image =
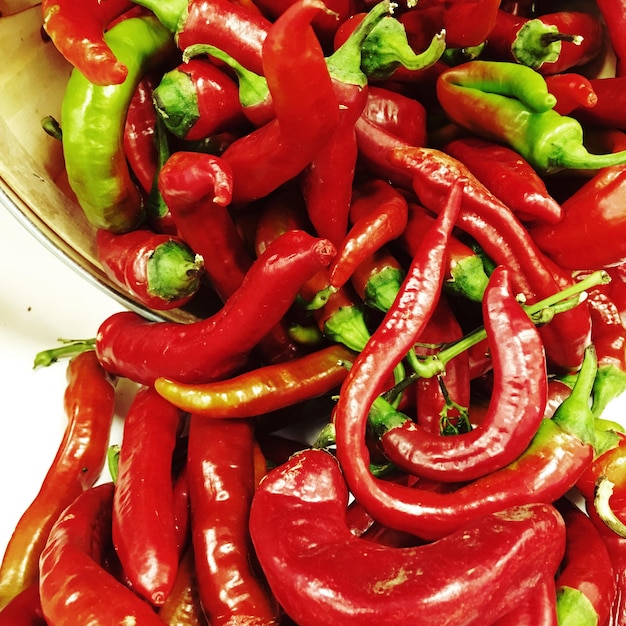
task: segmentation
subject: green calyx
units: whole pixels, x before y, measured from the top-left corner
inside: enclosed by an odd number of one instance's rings
[[[340,307],[324,324],[324,335],[331,340],[344,345],[355,352],[361,352],[369,340],[370,334],[364,319],[363,312],[356,306]]]
[[[446,50],[445,33],[444,29],[433,37],[427,49],[420,53],[416,53],[409,44],[404,26],[396,19],[390,16],[377,24],[365,41],[362,50],[362,70],[369,78],[378,79],[390,78],[396,70],[402,67],[413,71],[426,69],[438,61]]]
[[[169,302],[188,297],[194,294],[199,286],[200,276],[204,265],[202,257],[193,253],[186,244],[173,240],[167,242],[157,246],[147,265],[147,271],[148,291],[153,295]]]
[[[178,138],[184,139],[189,131],[200,117],[197,94],[193,82],[188,74],[177,68],[164,74],[160,82],[153,91],[153,98],[156,110],[168,130]]]
[[[401,287],[402,282],[404,278],[404,272],[396,268],[386,268],[370,278],[366,285],[364,297],[365,304],[386,313],[391,307]]]
[[[183,55],[183,61],[186,62],[191,58],[203,54],[212,56],[227,64],[233,71],[237,78],[239,89],[239,99],[241,104],[244,108],[257,105],[267,100],[270,96],[267,81],[264,76],[257,74],[246,68],[229,54],[214,46],[206,44],[196,44],[185,48]]]
[[[467,298],[472,301],[481,302],[485,289],[486,289],[489,278],[485,271],[482,259],[478,256],[469,256],[456,263],[452,269],[451,276],[451,280],[444,282],[444,288],[448,291]]]
[[[546,24],[539,19],[531,19],[521,27],[511,47],[512,55],[517,62],[534,69],[540,68],[543,64],[557,61],[560,55],[562,42],[566,41],[574,43],[580,43],[580,36],[563,34],[559,32],[556,26]]]
[[[368,427],[373,436],[378,439],[386,433],[394,428],[399,427],[410,421],[408,417],[395,409],[392,404],[382,397],[377,397],[374,401],[370,409],[368,416]]]
[[[557,619],[559,626],[597,626],[598,622],[598,616],[591,602],[584,593],[577,589],[569,587],[562,587],[557,590],[557,600],[556,605],[557,615]]]
[[[157,222],[157,223],[169,213],[169,208],[165,202],[158,187],[158,173],[165,164],[171,153],[165,124],[162,118],[157,115],[156,120],[155,136],[157,149],[157,165],[158,171],[154,178],[152,185],[146,204],[146,211],[150,220]]]
[[[364,46],[367,39],[379,23],[389,16],[394,6],[388,0],[384,0],[374,6],[341,46],[325,60],[331,77],[341,82],[356,85],[363,88],[368,84],[368,77],[362,70],[362,59]],[[397,22],[393,17],[388,18]]]
[[[597,419],[602,414],[609,402],[626,391],[626,372],[614,365],[599,366],[593,388],[593,396],[592,411]]]

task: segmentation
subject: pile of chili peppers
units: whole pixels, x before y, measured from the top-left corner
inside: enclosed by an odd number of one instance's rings
[[[626,388],[626,198],[625,13],[620,0],[601,0],[570,9],[521,0],[398,3],[339,0],[43,0],[43,31],[73,66],[55,133],[62,143],[68,183],[93,230],[100,262],[110,277],[153,313],[191,306],[196,322],[155,321],[129,311],[105,318],[93,338],[40,352],[36,367],[69,357],[65,437],[36,498],[20,519],[0,565],[0,626],[7,624],[336,625],[525,626],[626,626],[626,430],[603,412]],[[123,441],[109,445],[118,380],[132,381],[138,390],[124,418]]]

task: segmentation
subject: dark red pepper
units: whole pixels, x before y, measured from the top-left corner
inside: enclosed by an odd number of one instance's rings
[[[302,284],[318,271],[329,264],[335,252],[334,247],[326,240],[315,238],[301,231],[292,231],[277,239],[251,267],[241,286],[227,301],[221,310],[207,319],[189,324],[169,322],[151,322],[132,312],[119,312],[106,319],[98,330],[96,345],[98,356],[105,368],[138,382],[152,384],[156,378],[162,376],[185,382],[206,382],[231,375],[245,363],[249,353],[279,322],[293,303]]]
[[[564,530],[562,520],[552,507],[536,504],[490,514],[463,526],[458,532],[433,543],[409,547],[389,547],[355,536],[346,522],[348,491],[339,465],[331,455],[322,450],[306,450],[272,471],[260,485],[253,499],[250,516],[251,534],[260,563],[277,598],[288,614],[301,626],[336,624],[355,626],[402,625],[409,623],[437,624],[441,626],[472,626],[492,622],[510,610],[545,577],[554,575],[564,549]]]
[[[626,5],[623,0],[597,0],[597,6],[603,18],[611,45],[616,57],[616,66],[615,70],[616,76],[623,76],[625,70],[624,63],[626,60],[626,42],[623,36],[626,16]]]
[[[546,76],[546,82],[549,92],[556,97],[555,111],[562,115],[574,114],[577,110],[581,109],[585,110],[594,108],[598,103],[598,96],[590,79],[580,74],[572,72],[566,72],[557,74]]]
[[[252,425],[248,421],[203,419],[192,414],[190,418],[188,453],[192,538],[199,595],[204,611],[213,626],[225,626],[230,623],[278,625],[278,606],[252,568],[252,556],[248,527],[250,506],[255,488],[254,459],[253,447],[254,441]]]
[[[41,4],[44,28],[62,55],[90,81],[97,85],[121,84],[127,76],[127,69],[123,63],[119,62],[112,51],[104,40],[104,32],[116,18],[135,6],[131,0],[44,0]]]
[[[40,568],[40,590],[43,613],[48,623],[63,626],[79,623],[140,623],[149,626],[163,625],[152,606],[142,600],[105,569],[106,555],[111,543],[111,516],[114,487],[112,483],[104,483],[87,490],[74,500],[55,523],[41,557]]]
[[[154,232],[147,229],[139,229],[122,234],[118,234],[99,228],[96,234],[96,249],[98,258],[106,275],[117,284],[127,290],[138,302],[154,310],[167,310],[187,304],[197,293],[200,288],[204,265],[202,257],[197,254],[179,237]]]
[[[155,607],[162,605],[172,590],[178,566],[179,550],[175,519],[172,480],[172,459],[177,439],[183,425],[183,413],[164,399],[152,387],[143,387],[137,392],[125,417],[113,506],[112,540],[125,575],[134,591]]]
[[[63,404],[68,421],[62,440],[38,493],[18,521],[4,554],[0,572],[0,608],[5,606],[13,597],[37,581],[39,573],[38,561],[53,525],[65,508],[81,493],[95,483],[104,467],[114,411],[115,393],[112,381],[100,365],[92,349],[73,357],[67,368],[67,386],[65,390]]]

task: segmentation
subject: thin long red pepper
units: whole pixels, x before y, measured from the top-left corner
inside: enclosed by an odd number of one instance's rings
[[[154,606],[162,605],[173,587],[178,566],[179,552],[176,530],[172,482],[172,457],[184,414],[149,387],[144,387],[137,392],[125,417],[113,506],[112,535],[114,546],[125,574],[133,590]]]
[[[0,608],[4,606],[16,595],[38,580],[38,561],[52,527],[61,512],[81,493],[92,485],[99,477],[105,462],[114,410],[115,394],[112,380],[99,364],[94,352],[90,350],[82,353],[72,359],[67,367],[67,385],[64,395],[64,408],[68,421],[63,438],[38,493],[18,521],[5,551],[0,571]]]
[[[278,238],[254,263],[241,286],[217,313],[205,320],[188,324],[168,322],[151,322],[132,312],[122,312],[111,315],[100,326],[96,340],[96,351],[105,368],[138,382],[150,385],[160,376],[186,382],[204,382],[231,375],[245,363],[249,353],[279,322],[293,303],[303,283],[320,269],[328,265],[336,251],[329,241],[313,237],[301,231],[291,231]]]

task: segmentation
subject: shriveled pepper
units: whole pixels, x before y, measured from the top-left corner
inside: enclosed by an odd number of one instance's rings
[[[328,265],[335,252],[334,247],[326,240],[315,238],[301,231],[295,231],[283,235],[253,264],[240,288],[231,296],[222,309],[207,319],[189,324],[169,322],[151,322],[132,312],[115,313],[104,321],[97,332],[96,351],[105,368],[138,382],[152,384],[156,378],[162,376],[185,382],[204,382],[231,375],[245,363],[249,353],[258,343],[282,318],[292,304],[302,284],[321,268]]]
[[[99,228],[96,234],[96,252],[104,272],[116,283],[130,292],[137,301],[154,310],[166,310],[184,305],[194,297],[200,288],[200,278],[204,269],[204,262],[201,256],[195,254],[181,238],[170,235],[156,233],[143,227],[126,233],[118,234]]]
[[[115,19],[133,7],[134,3],[130,0],[42,0],[41,5],[44,29],[62,55],[90,81],[97,85],[112,85],[124,82],[129,72],[124,59],[118,57],[117,52],[111,48],[103,34]]]
[[[511,14],[499,9],[494,28],[487,39],[486,54],[499,61],[512,61],[530,67],[543,74],[557,74],[586,63],[598,56],[603,48],[603,30],[602,23],[597,16],[587,12],[567,10],[542,14],[532,19]]]
[[[178,568],[179,551],[175,520],[172,480],[172,460],[177,438],[183,427],[183,412],[165,400],[152,387],[143,387],[138,390],[124,419],[123,435],[120,451],[112,517],[112,541],[125,575],[134,591],[154,606],[161,606],[172,591]]]
[[[380,443],[385,454],[393,463],[411,473],[433,479],[454,482],[472,480],[485,475],[514,461],[526,449],[543,419],[547,398],[547,375],[542,342],[535,325],[517,301],[506,269],[500,265],[494,270],[483,300],[484,316],[494,373],[494,387],[488,410],[480,425],[469,432],[444,437],[429,432],[408,418],[400,425],[394,424],[388,430],[384,415],[370,414],[370,426],[379,429]]]
[[[158,393],[178,407],[199,417],[232,418],[253,417],[295,404],[335,390],[342,384],[355,355],[340,344],[333,344],[287,363],[261,367],[227,380],[195,385],[187,385],[160,378],[155,381],[155,387]]]
[[[68,421],[62,440],[37,495],[20,518],[6,548],[0,568],[0,608],[6,606],[11,599],[38,580],[39,572],[38,562],[53,525],[64,509],[81,493],[95,483],[104,468],[114,410],[115,395],[113,382],[100,365],[93,350],[88,350],[72,358],[67,367],[67,386],[64,393],[63,405]]]
[[[105,569],[106,555],[111,543],[111,516],[114,485],[109,482],[90,488],[80,495],[68,506],[52,528],[48,542],[41,556],[40,568],[41,572],[40,590],[43,613],[48,623],[57,626],[67,626],[78,623],[138,623],[155,626],[163,624],[151,606],[142,600]],[[70,602],[71,610],[67,609]]]
[[[270,472],[255,494],[250,512],[250,530],[260,564],[278,601],[299,625],[338,624],[359,626],[392,625],[416,622],[449,626],[470,626],[494,621],[507,612],[546,575],[554,575],[564,548],[564,524],[552,507],[535,504],[490,514],[465,526],[456,533],[428,545],[401,548],[385,546],[354,536],[346,522],[348,492],[340,466],[329,453],[319,450],[306,450]]]
[[[562,216],[562,210],[559,204],[549,193],[543,180],[524,158],[517,152],[506,146],[475,137],[454,139],[443,146],[442,150],[461,161],[495,196],[516,213],[519,219],[526,221],[537,219],[553,223],[558,222]]]
[[[583,144],[583,128],[575,118],[560,115],[554,111],[555,97],[549,92],[542,76],[530,68],[515,63],[483,61],[476,60],[450,69],[439,76],[437,83],[437,93],[439,101],[446,114],[458,125],[485,138],[505,143],[521,154],[533,167],[541,172],[552,172],[564,169],[598,169],[626,162],[626,151],[604,154],[590,154]]]
[[[118,58],[126,64],[128,71],[126,79],[118,85],[99,86],[91,82],[77,70],[73,71],[68,81],[62,104],[63,151],[69,183],[88,220],[93,226],[117,232],[125,232],[136,228],[145,217],[141,194],[131,178],[123,147],[124,128],[126,113],[138,83],[149,70],[165,61],[175,49],[171,35],[153,16],[125,19],[106,33],[105,39]]]

